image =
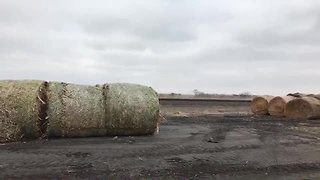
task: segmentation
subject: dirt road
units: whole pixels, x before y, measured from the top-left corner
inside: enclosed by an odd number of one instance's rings
[[[46,178],[52,179],[67,178],[85,179],[89,178],[96,179],[112,178],[116,179],[159,178],[174,178],[183,179],[187,178],[202,179],[211,178],[224,179],[273,179],[277,178],[300,179],[320,179],[320,121],[296,122],[280,119],[275,119],[263,117],[237,116],[202,116],[204,117],[174,118],[169,118],[162,124],[158,135],[145,137],[117,137],[95,138],[43,140],[32,141],[21,143],[6,144],[0,146],[0,179],[9,178],[41,179]]]

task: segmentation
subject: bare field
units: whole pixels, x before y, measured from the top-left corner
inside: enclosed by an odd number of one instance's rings
[[[172,93],[174,94],[159,94],[159,98],[164,100],[169,99],[181,99],[206,100],[245,100],[249,101],[252,100],[253,96],[251,95],[237,95],[219,94],[208,94],[200,95],[176,94]]]
[[[164,99],[160,99],[161,109],[161,113],[166,116],[195,116],[215,114],[215,115],[219,114],[221,115],[225,114],[242,115],[247,115],[251,114],[250,109],[250,100],[230,99],[226,100],[216,99],[182,99],[174,98],[170,99],[166,98]]]
[[[23,143],[4,144],[0,146],[0,179],[41,179],[45,178],[54,179],[103,179],[107,178],[116,179],[166,179],[170,178],[181,179],[294,179],[320,179],[320,121],[315,120],[303,122],[292,121],[280,118],[264,117],[256,117],[249,115],[236,115],[231,109],[235,110],[248,108],[246,103],[223,102],[215,103],[193,102],[188,104],[179,102],[171,103],[161,101],[162,112],[166,113],[163,108],[172,108],[181,107],[200,110],[204,107],[216,107],[228,109],[230,113],[214,115],[201,115],[186,117],[180,117],[166,116],[166,120],[160,125],[160,134],[153,136],[123,137],[109,137],[66,139],[58,139],[30,141]]]

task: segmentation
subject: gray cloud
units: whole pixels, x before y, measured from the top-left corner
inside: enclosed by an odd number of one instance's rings
[[[262,1],[247,0],[241,1],[234,0],[222,1],[202,0],[198,1],[188,0],[178,0],[132,1],[128,0],[112,1],[92,1],[76,0],[64,1],[60,0],[51,2],[39,0],[33,0],[26,2],[11,0],[0,1],[0,79],[45,79],[87,84],[92,84],[108,82],[129,82],[149,85],[161,92],[174,92],[191,93],[194,88],[208,92],[217,93],[239,93],[245,91],[260,94],[283,94],[290,92],[302,91],[312,93],[319,93],[320,86],[317,81],[320,74],[318,70],[320,53],[319,49],[320,43],[319,29],[320,25],[319,1],[288,0],[278,1],[274,0]]]

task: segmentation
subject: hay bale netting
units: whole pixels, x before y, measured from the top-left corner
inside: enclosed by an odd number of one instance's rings
[[[153,134],[157,132],[160,116],[159,114],[160,110],[159,99],[157,93],[150,87],[132,84],[118,83],[120,84],[108,84],[104,85],[106,100],[106,127],[108,135],[142,135]]]
[[[285,112],[286,104],[290,101],[296,98],[292,96],[286,96],[280,97],[282,96],[277,96],[273,98],[272,98],[269,103],[268,111],[271,116],[276,116],[281,117],[285,116]]]
[[[0,142],[6,142],[19,141],[22,137],[31,138],[36,138],[41,136],[41,132],[40,128],[41,124],[41,119],[39,116],[39,111],[42,101],[39,93],[42,89],[44,82],[42,81],[36,81],[26,80],[24,81],[0,81]]]
[[[48,137],[76,137],[99,136],[106,136],[105,121],[105,99],[103,95],[102,86],[92,86],[69,84],[66,83],[50,82],[48,86],[48,101],[49,105],[47,113],[48,117]]]
[[[293,119],[315,119],[320,118],[320,100],[314,97],[310,97],[306,96],[307,97],[304,97],[292,100],[287,103],[285,113],[286,117]]]
[[[258,115],[267,115],[268,113],[268,108],[270,100],[274,97],[272,96],[258,96],[254,97],[251,103],[251,110],[253,114]]]

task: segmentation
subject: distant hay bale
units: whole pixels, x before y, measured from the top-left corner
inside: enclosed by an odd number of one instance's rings
[[[290,93],[286,95],[289,96],[297,98],[300,98],[306,96],[307,96],[307,94],[296,92],[298,93]]]
[[[312,94],[298,93],[291,93],[286,96],[289,96],[296,97],[297,98],[308,97],[312,97],[316,98],[320,100],[320,94]]]
[[[31,138],[36,138],[40,136],[41,132],[39,128],[40,121],[38,111],[41,102],[40,101],[41,97],[39,97],[38,92],[41,88],[43,84],[43,81],[30,81],[0,81],[0,141],[2,142],[19,141],[22,137]]]
[[[272,96],[258,96],[254,97],[251,103],[251,110],[253,114],[258,115],[267,115],[268,113],[268,108],[270,100],[274,97]]]
[[[106,136],[105,123],[105,100],[103,94],[102,87],[96,86],[88,86],[54,82],[50,82],[48,86],[48,99],[49,107],[47,112],[49,121],[48,124],[48,137],[77,137],[100,136]]]
[[[311,97],[308,96],[304,97],[292,100],[287,103],[285,113],[286,117],[293,119],[315,119],[320,118],[320,100],[314,97]]]
[[[107,84],[103,86],[105,91],[106,103],[106,125],[107,135],[143,135],[152,134],[157,132],[160,115],[160,108],[158,96],[156,92],[152,88],[144,86],[132,84],[118,83],[120,84]]]
[[[296,98],[292,96],[286,96],[280,97],[282,96],[277,96],[273,98],[272,98],[269,103],[268,111],[271,116],[274,116],[281,117],[285,116],[285,112],[286,104],[290,101]]]
[[[312,97],[313,97],[319,100],[320,100],[320,94],[309,94],[305,96]]]

